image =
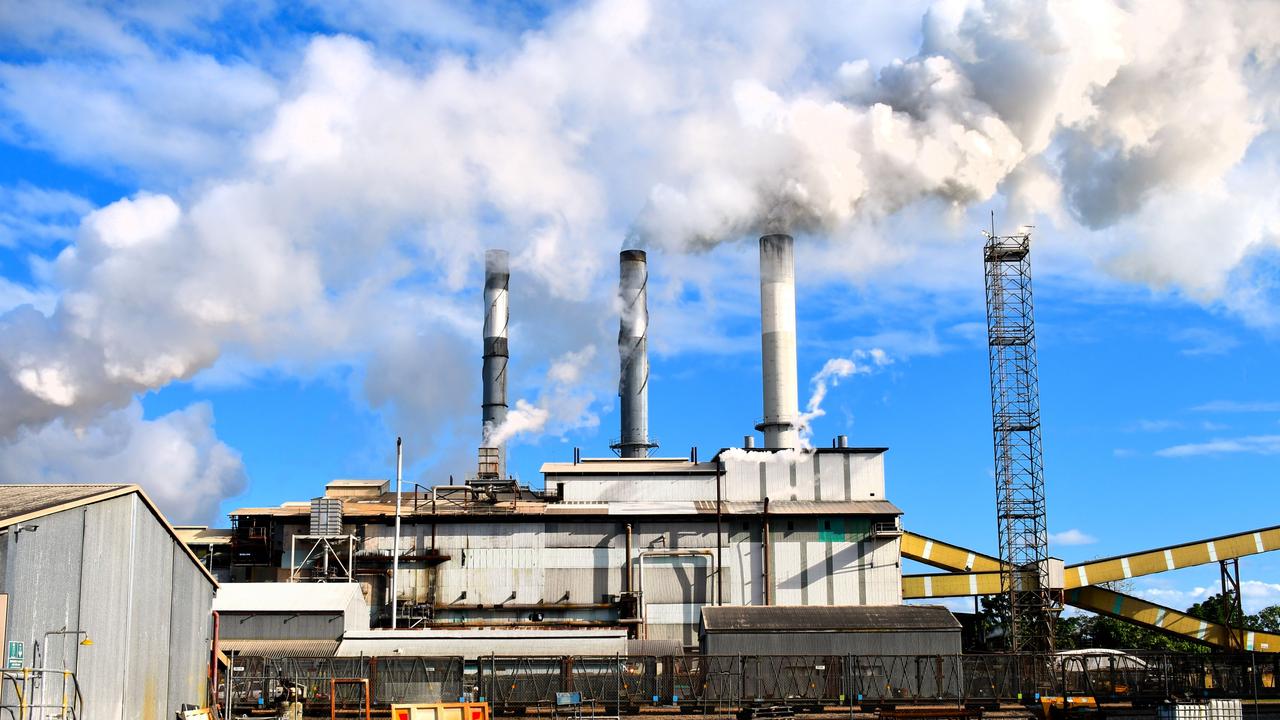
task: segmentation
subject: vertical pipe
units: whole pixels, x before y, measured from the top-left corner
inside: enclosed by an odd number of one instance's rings
[[[507,369],[509,359],[508,336],[509,314],[509,256],[506,250],[488,250],[485,255],[485,278],[484,297],[485,309],[483,339],[483,395],[482,399],[483,445],[491,448],[490,435],[505,422],[508,408],[506,391]],[[499,478],[505,478],[505,447],[499,447],[498,466]]]
[[[720,573],[723,566],[722,550],[723,544],[722,515],[722,499],[721,486],[723,475],[723,471],[717,471],[716,480],[716,570],[715,577],[716,605],[723,605],[722,591],[723,585]]]
[[[619,395],[620,399],[620,438],[613,446],[623,458],[644,458],[656,443],[652,443],[648,435],[648,416],[647,387],[649,376],[647,349],[647,256],[643,250],[625,250],[620,253],[620,280],[619,284],[620,318],[618,342],[620,361]]]
[[[633,540],[633,531],[632,524],[628,522],[625,526],[626,539],[625,544],[625,572],[624,576],[626,592],[630,593],[633,592],[633,572],[632,568]]]
[[[768,512],[769,508],[769,498],[765,497],[763,503],[762,536],[761,548],[762,556],[762,598],[764,605],[771,605],[771,587],[770,578],[771,574],[770,561],[770,525]]]
[[[400,552],[402,483],[402,438],[397,436],[396,451],[396,498],[393,545],[392,592],[391,615],[392,629],[396,629],[398,625],[398,568]]]
[[[796,422],[798,418],[798,394],[796,340],[795,286],[793,240],[790,235],[772,234],[760,237],[760,288],[762,333],[763,421],[755,428],[764,432],[764,446],[768,448],[796,448],[800,444]]]

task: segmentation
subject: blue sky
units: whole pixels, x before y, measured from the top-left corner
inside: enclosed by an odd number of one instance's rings
[[[468,472],[478,438],[482,250],[512,250],[512,395],[542,420],[511,443],[511,469],[536,485],[541,462],[604,453],[617,432],[614,288],[618,249],[637,242],[649,249],[651,281],[651,430],[672,457],[738,444],[761,413],[754,236],[781,224],[796,234],[802,406],[827,360],[848,357],[865,369],[832,387],[813,426],[815,445],[846,432],[855,445],[886,446],[889,494],[913,530],[994,552],[994,496],[980,234],[993,210],[1003,230],[1033,223],[1046,478],[1055,554],[1072,561],[1277,524],[1280,380],[1276,380],[1279,54],[1264,8],[1237,6],[1208,21],[1178,4],[1175,12],[967,2],[701,7],[621,0],[579,4],[210,3],[181,8],[152,3],[0,5],[0,481],[140,481],[176,519],[214,523],[230,509],[312,497],[329,478],[388,476],[397,433],[406,436],[409,480],[431,485]],[[1133,591],[1182,608],[1217,583],[1214,567],[1135,581]],[[1280,560],[1262,555],[1241,562],[1251,608],[1280,602]],[[1163,40],[1138,30],[1159,21]]]

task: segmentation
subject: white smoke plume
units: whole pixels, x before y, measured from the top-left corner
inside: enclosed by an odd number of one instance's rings
[[[554,361],[549,369],[536,402],[532,403],[522,398],[517,400],[514,408],[509,410],[505,421],[492,430],[484,440],[484,445],[490,447],[505,444],[518,435],[532,435],[550,431],[562,433],[568,429],[593,427],[599,424],[599,418],[591,409],[595,394],[587,376],[588,368],[595,359],[596,349],[593,344],[581,350],[568,353]]]
[[[815,419],[825,416],[826,412],[822,407],[830,388],[838,385],[840,380],[858,374],[869,374],[892,363],[887,354],[879,347],[868,350],[856,350],[848,357],[840,357],[828,359],[822,368],[811,378],[810,383],[813,388],[805,409],[801,414],[798,422],[802,444],[808,447],[811,443],[813,429],[812,424]]]
[[[530,371],[583,348],[609,345],[616,250],[625,235],[671,253],[697,250],[776,228],[827,235],[842,258],[859,258],[859,273],[902,267],[937,247],[906,237],[883,238],[864,229],[902,209],[950,216],[1001,194],[1016,225],[1046,215],[1086,240],[1063,251],[1126,279],[1190,291],[1205,302],[1236,298],[1260,318],[1268,299],[1233,290],[1231,280],[1280,235],[1277,183],[1251,181],[1276,153],[1258,143],[1280,120],[1280,4],[1266,2],[942,0],[921,21],[921,44],[896,61],[861,57],[878,32],[859,15],[821,3],[677,3],[658,0],[600,0],[551,14],[542,26],[520,35],[466,31],[473,53],[442,50],[406,62],[383,46],[344,35],[315,37],[276,51],[258,67],[198,53],[154,52],[146,40],[197,31],[201,21],[172,12],[147,34],[148,16],[65,4],[25,17],[0,9],[0,38],[38,54],[70,37],[67,57],[0,63],[0,133],[106,176],[140,178],[141,191],[84,215],[68,247],[54,261],[34,260],[31,287],[1,290],[0,326],[0,455],[17,442],[42,442],[46,428],[80,428],[90,436],[147,391],[201,375],[223,360],[304,376],[335,365],[363,370],[357,400],[379,410],[421,456],[476,444],[479,349],[479,263],[485,246],[512,250],[513,390],[539,399],[514,406],[506,437],[593,425],[592,393],[565,395]],[[5,245],[32,245],[43,236],[28,223],[46,212],[44,237],[65,240],[76,198],[47,196],[45,205],[0,218]],[[1182,223],[1206,227],[1235,198],[1238,222],[1211,243],[1180,232]],[[1168,221],[1150,214],[1171,204],[1200,215]],[[378,36],[419,37],[407,26],[379,28]],[[200,473],[184,473],[148,486],[193,482]],[[95,450],[62,441],[63,455]],[[695,332],[654,343],[698,342]],[[614,365],[590,354],[590,372]]]

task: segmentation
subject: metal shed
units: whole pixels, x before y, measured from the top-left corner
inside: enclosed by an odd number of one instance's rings
[[[137,485],[4,485],[0,491],[0,594],[9,609],[2,627],[5,668],[48,668],[73,672],[82,699],[81,715],[96,718],[159,718],[171,716],[183,704],[207,703],[212,599],[217,583],[180,539],[152,502]],[[0,707],[17,707],[16,682],[5,682]],[[42,686],[47,696],[59,691],[62,683],[51,679]],[[27,692],[25,702],[36,700]]]
[[[707,606],[702,608],[702,648],[705,655],[956,655],[961,653],[961,625],[946,608],[939,606],[913,605],[888,606],[826,606],[822,607],[742,606]]]
[[[369,629],[369,607],[357,583],[224,583],[218,590],[213,606],[220,619],[219,649],[230,655],[250,655],[275,658],[298,657],[326,657],[334,655],[344,633]]]

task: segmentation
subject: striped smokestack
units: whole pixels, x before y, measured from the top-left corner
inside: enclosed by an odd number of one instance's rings
[[[619,383],[621,436],[612,446],[624,458],[644,458],[656,444],[649,439],[647,392],[649,369],[647,353],[647,256],[643,250],[625,250],[620,253],[620,277],[619,294],[621,302],[620,327],[618,343],[620,358],[620,378]]]
[[[505,422],[508,410],[506,389],[509,354],[508,345],[509,301],[508,295],[509,281],[509,260],[507,250],[488,250],[485,256],[485,280],[484,295],[485,311],[483,331],[483,396],[482,400],[483,446],[490,447],[490,434]],[[505,477],[505,447],[499,447],[498,477]]]
[[[794,257],[792,236],[783,234],[771,234],[760,237],[760,287],[762,334],[763,421],[755,427],[764,433],[764,448],[796,448],[799,444],[797,421],[799,417],[798,400]]]

